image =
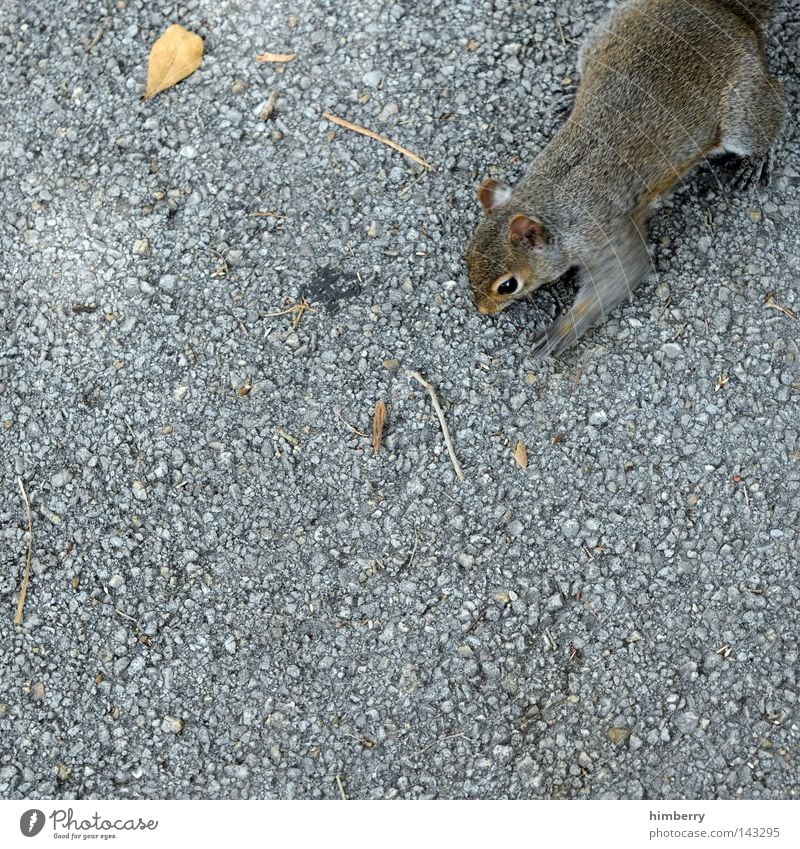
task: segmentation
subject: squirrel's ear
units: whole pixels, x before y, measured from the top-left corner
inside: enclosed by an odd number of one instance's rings
[[[496,207],[508,200],[511,194],[511,190],[508,186],[490,178],[483,181],[478,190],[478,198],[485,211],[488,214]]]
[[[541,223],[522,214],[513,217],[509,223],[509,233],[510,239],[514,242],[527,241],[531,247],[540,247],[544,239],[544,229]]]

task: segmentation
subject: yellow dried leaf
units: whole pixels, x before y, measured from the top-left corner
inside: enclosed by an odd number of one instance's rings
[[[199,68],[202,61],[204,45],[202,38],[177,24],[172,24],[154,44],[149,55],[147,86],[144,99],[148,99],[178,83]]]
[[[382,444],[382,438],[387,416],[387,405],[380,399],[376,404],[373,422],[373,452],[375,456],[378,453]]]
[[[617,745],[627,738],[630,734],[630,730],[626,728],[612,727],[608,729],[608,734],[609,738],[613,744]]]
[[[527,452],[526,447],[524,442],[518,441],[514,451],[514,458],[517,464],[520,468],[527,469],[528,463]]]
[[[256,60],[262,62],[266,62],[283,63],[292,61],[296,58],[296,54],[273,53],[267,52],[256,55]]]

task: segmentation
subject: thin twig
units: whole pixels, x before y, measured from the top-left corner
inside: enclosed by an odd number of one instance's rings
[[[408,375],[418,381],[426,390],[430,396],[432,403],[437,415],[443,434],[446,446],[453,466],[459,479],[463,481],[465,478],[463,471],[455,454],[447,425],[445,420],[443,411],[440,404],[434,388],[429,382],[425,380],[419,372],[410,369]]]
[[[669,341],[674,341],[681,335],[688,325],[689,324],[685,323],[681,325],[677,332],[671,337]]]
[[[93,599],[93,603],[108,606],[120,617],[132,622],[139,628],[137,620],[134,617],[118,608],[111,602],[100,599]]]
[[[543,632],[546,640],[553,651],[555,651],[558,649],[558,645],[552,636],[549,628],[545,628]]]
[[[557,15],[555,19],[559,31],[562,44],[565,48],[567,43],[565,39],[563,28],[559,19]]]
[[[283,438],[287,442],[294,447],[298,447],[300,443],[299,439],[291,434],[285,429],[282,427],[277,427],[276,430],[277,434]]]
[[[263,315],[266,317],[276,317],[293,313],[296,313],[301,306],[299,302],[287,308],[279,311],[269,312]]]
[[[462,731],[457,733],[451,734],[437,739],[423,748],[411,753],[411,756],[414,757],[424,753],[440,743],[453,739],[461,738],[469,740],[471,743],[474,740]]]
[[[661,319],[664,314],[671,305],[671,295],[668,295],[666,299],[663,307],[661,311],[657,317],[657,321]]]
[[[28,524],[28,544],[24,574],[20,590],[17,608],[14,620],[14,625],[21,625],[23,618],[23,611],[30,578],[30,573],[32,557],[33,543],[32,515],[29,500],[21,477],[16,477],[25,505]]]
[[[792,320],[797,320],[798,318],[797,314],[790,308],[780,304],[776,300],[773,293],[769,293],[765,296],[764,303],[763,301],[765,307],[773,309],[781,313]]]
[[[112,20],[111,16],[105,16],[100,19],[99,25],[94,35],[89,39],[84,40],[84,50],[88,55],[100,41],[108,30],[111,24]]]
[[[345,792],[340,776],[337,773],[336,780],[342,799],[346,801],[348,798]]]
[[[408,184],[398,191],[398,197],[404,198],[411,190],[411,189],[425,177],[425,173],[423,172]]]
[[[260,62],[282,63],[291,62],[296,58],[296,54],[274,53],[266,52],[261,54],[257,54],[255,58]]]
[[[409,569],[412,564],[417,551],[419,539],[415,532],[415,541],[410,555],[405,562],[402,563],[400,569]]]
[[[361,134],[378,141],[401,153],[413,161],[429,170],[434,170],[434,165],[406,148],[393,141],[366,128],[336,116],[328,112],[324,112],[323,117],[333,123]]]
[[[219,264],[215,270],[211,274],[212,277],[227,277],[229,273],[229,267],[225,256],[220,251],[209,245],[210,251],[219,259]]]
[[[340,410],[336,407],[335,413],[341,422],[352,432],[360,437],[368,437],[368,434],[364,433],[364,432],[357,429],[346,421],[343,417]]]
[[[306,298],[302,298],[301,302],[297,303],[286,309],[275,312],[266,313],[264,317],[275,317],[294,313],[294,317],[292,323],[292,328],[296,330],[303,316],[306,311],[313,312],[315,311]]]

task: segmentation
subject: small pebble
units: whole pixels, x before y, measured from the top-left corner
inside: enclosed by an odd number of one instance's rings
[[[60,488],[66,486],[72,479],[72,473],[68,470],[62,470],[51,476],[51,484],[53,487]]]
[[[161,725],[161,730],[167,732],[171,732],[176,734],[181,733],[184,727],[184,721],[178,717],[167,715],[163,719]]]
[[[608,419],[605,411],[601,410],[592,413],[589,417],[589,424],[594,427],[601,427],[607,424]]]
[[[567,539],[572,539],[576,537],[580,530],[580,524],[574,519],[567,519],[562,526],[562,531]]]
[[[382,79],[382,73],[379,71],[371,71],[363,75],[362,80],[365,85],[371,88],[377,88]]]
[[[387,121],[391,117],[399,113],[399,106],[395,103],[391,102],[386,104],[378,116],[378,121]]]
[[[693,711],[686,711],[675,716],[675,724],[678,729],[685,734],[691,734],[697,729],[699,722],[699,716]]]

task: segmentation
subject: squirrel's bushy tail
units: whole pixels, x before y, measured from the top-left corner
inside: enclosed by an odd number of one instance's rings
[[[720,5],[729,9],[742,17],[749,22],[762,25],[771,18],[778,0],[716,0]]]

